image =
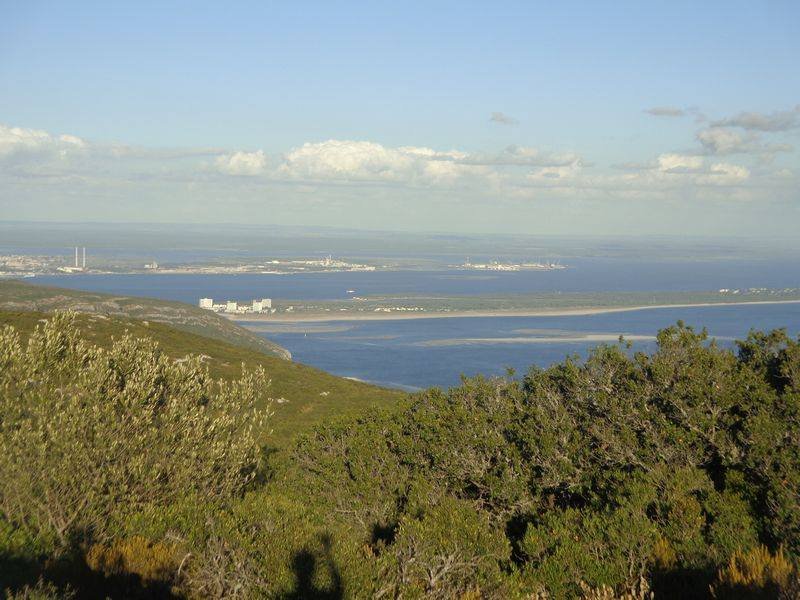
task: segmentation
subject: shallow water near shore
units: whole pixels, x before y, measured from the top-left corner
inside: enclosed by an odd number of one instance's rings
[[[509,366],[522,376],[531,365],[545,367],[574,354],[585,357],[589,350],[601,343],[615,344],[619,335],[625,335],[632,344],[632,351],[655,349],[654,336],[658,330],[682,320],[699,329],[705,326],[721,346],[733,347],[736,339],[744,339],[751,328],[766,330],[785,327],[792,336],[800,335],[800,305],[795,304],[750,305],[655,309],[642,311],[576,316],[544,317],[484,317],[402,320],[330,322],[328,330],[319,330],[319,324],[294,324],[291,328],[275,329],[260,333],[290,350],[295,360],[339,375],[410,390],[433,386],[447,387],[458,383],[461,375],[505,375]]]

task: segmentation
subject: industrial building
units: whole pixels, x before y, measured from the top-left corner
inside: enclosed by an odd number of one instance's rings
[[[79,261],[79,247],[76,246],[74,249],[74,266],[67,266],[59,267],[58,270],[64,272],[70,273],[77,272],[82,272],[86,270],[86,249],[84,246],[82,249],[82,261]]]

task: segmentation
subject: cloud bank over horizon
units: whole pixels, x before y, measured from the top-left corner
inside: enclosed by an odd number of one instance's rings
[[[412,217],[467,210],[477,215],[502,209],[531,215],[540,209],[570,213],[574,223],[581,220],[581,206],[588,207],[586,219],[596,212],[656,212],[666,203],[702,213],[702,205],[726,204],[731,211],[739,204],[786,205],[797,211],[799,186],[793,145],[785,139],[798,124],[798,108],[768,113],[745,112],[699,124],[685,146],[668,148],[653,156],[632,156],[628,162],[604,165],[596,156],[586,156],[577,149],[567,151],[513,144],[503,148],[473,151],[412,146],[393,146],[370,140],[334,139],[307,142],[272,155],[263,149],[175,148],[171,149],[130,146],[123,143],[89,141],[75,135],[0,124],[0,183],[6,191],[0,201],[6,219],[44,217],[33,205],[48,206],[46,218],[63,219],[68,214],[74,219],[108,218],[113,206],[136,206],[159,219],[161,214],[209,222],[223,215],[247,214],[259,208],[252,218],[263,222],[285,219],[287,212],[307,210],[310,223],[318,213],[323,225],[335,211],[344,223],[358,222],[363,210],[401,210]],[[678,118],[688,114],[687,110],[662,106],[644,111],[652,116]],[[457,212],[452,217],[454,231],[461,227]],[[643,221],[640,229],[658,229]],[[58,210],[67,201],[69,210]]]

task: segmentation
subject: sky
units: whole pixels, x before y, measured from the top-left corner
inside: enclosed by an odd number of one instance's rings
[[[0,220],[281,224],[417,231],[554,234],[794,235],[800,225],[800,2],[363,2],[191,2],[79,3],[0,0]]]

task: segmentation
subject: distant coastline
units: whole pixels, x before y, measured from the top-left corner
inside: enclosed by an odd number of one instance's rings
[[[243,323],[281,322],[282,323],[373,320],[377,321],[394,320],[445,318],[486,317],[545,317],[578,316],[672,308],[689,308],[723,306],[786,304],[800,304],[800,299],[792,300],[774,300],[684,303],[625,306],[559,308],[513,310],[464,310],[394,313],[389,312],[339,313],[302,313],[288,314],[284,313],[266,316],[247,314],[219,314],[226,318]]]

